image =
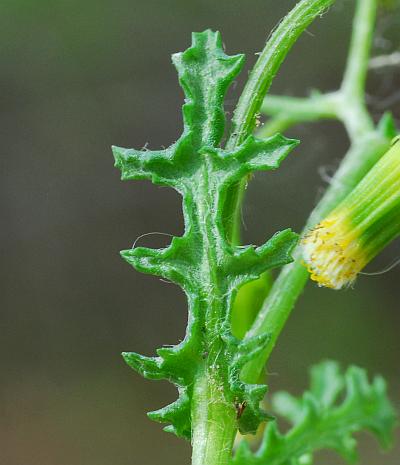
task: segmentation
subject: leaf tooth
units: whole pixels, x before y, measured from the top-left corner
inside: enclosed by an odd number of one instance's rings
[[[174,402],[158,410],[148,413],[148,417],[153,420],[162,423],[172,423],[163,429],[169,433],[170,432],[179,437],[190,439],[191,435],[190,406],[190,398],[186,388],[181,388],[179,391],[179,398]]]
[[[340,364],[331,360],[327,360],[312,367],[310,371],[310,391],[319,399],[325,409],[326,408],[331,407],[335,402],[338,396],[344,387],[344,380],[340,370]]]
[[[298,145],[299,141],[293,139],[289,139],[279,134],[277,134],[267,139],[258,139],[250,135],[244,141],[236,150],[232,151],[207,146],[203,146],[199,151],[200,154],[207,154],[211,157],[215,164],[225,176],[227,185],[233,184],[255,171],[264,171],[277,169],[290,152]]]
[[[377,394],[380,399],[380,403],[383,420],[382,430],[379,434],[381,444],[383,448],[390,448],[392,444],[394,439],[393,434],[395,429],[399,424],[398,417],[398,413],[390,401],[387,395],[386,382],[381,376],[377,376],[374,381],[374,387],[376,390]]]
[[[379,407],[378,406],[379,414],[378,420],[371,425],[371,430],[377,437],[382,448],[384,449],[388,449],[392,446],[394,438],[394,431],[397,425],[398,427],[397,413],[389,400],[387,396],[387,389],[385,380],[380,376],[376,376],[373,381],[372,388],[378,401]]]
[[[263,245],[259,247],[249,246],[243,248],[235,247],[233,256],[228,261],[227,272],[237,276],[241,277],[241,284],[258,278],[266,270],[282,266],[293,261],[291,254],[298,241],[298,235],[294,233],[290,228],[282,231],[278,232]]]
[[[317,399],[309,392],[305,392],[303,396],[302,403],[302,417],[299,421],[297,427],[303,429],[311,428],[316,423],[317,423],[322,413]]]
[[[244,60],[243,55],[228,56],[224,53],[220,34],[209,30],[192,34],[192,46],[185,51],[172,56],[172,60],[178,72],[181,86],[185,92],[186,102],[183,108],[184,128],[193,130],[193,145],[197,150],[204,145],[217,146],[223,136],[225,124],[225,115],[223,109],[223,100],[229,86],[242,67]]]
[[[164,429],[173,433],[180,437],[184,437],[190,440],[190,400],[187,386],[178,385],[179,398],[171,404],[156,411],[148,413],[150,419],[163,423],[172,423]],[[161,357],[148,357],[132,352],[124,352],[122,355],[127,364],[147,379],[153,379],[158,380],[163,379],[167,379],[174,383],[181,382],[183,378],[180,372],[180,367],[173,367],[166,365]]]
[[[362,400],[367,399],[370,395],[371,390],[368,382],[368,378],[365,370],[355,366],[350,366],[345,376],[347,389],[349,394],[349,398],[354,402],[358,402]]]
[[[270,240],[269,240],[263,245],[254,249],[257,254],[263,261],[267,261],[266,265],[270,268],[280,267],[294,260],[291,254],[298,240],[298,235],[290,229],[287,229],[282,231],[275,233]]]
[[[283,443],[285,438],[279,433],[276,422],[274,421],[267,424],[265,431],[263,441],[263,443],[260,449],[256,454],[256,457],[261,459],[256,463],[263,463],[263,457],[274,451],[278,451],[282,450]]]
[[[121,180],[149,179],[155,184],[171,186],[177,190],[180,190],[181,180],[184,176],[185,166],[186,161],[191,158],[193,151],[191,143],[192,137],[190,131],[185,131],[181,137],[176,142],[166,149],[160,150],[138,150],[112,146],[112,150],[115,162],[113,165],[121,170]]]
[[[122,258],[139,271],[142,272],[159,276],[178,284],[184,285],[188,279],[188,273],[186,263],[177,259],[172,252],[174,251],[171,246],[163,249],[154,249],[143,247],[137,247],[133,249],[124,250],[120,252]]]
[[[220,74],[220,80],[227,81],[226,86],[228,86],[233,78],[239,73],[244,63],[245,58],[245,54],[227,55],[224,50],[221,35],[219,31],[213,31],[207,28],[204,32],[192,32],[192,47],[183,52],[184,58],[193,58],[198,59],[204,50],[208,50],[208,54],[207,59],[210,61],[216,60],[214,68],[218,66]]]
[[[196,365],[195,357],[190,353],[191,347],[191,341],[185,340],[181,344],[171,347],[165,347],[157,349],[157,353],[162,360],[161,366],[169,373],[174,374],[168,378],[177,385],[183,386],[184,385],[189,385],[192,381]]]
[[[236,355],[235,360],[238,367],[242,368],[247,362],[256,357],[265,349],[271,338],[271,334],[266,332],[260,335],[257,335],[243,339],[238,346]]]
[[[279,168],[280,164],[287,156],[299,143],[299,141],[294,139],[289,139],[279,134],[277,134],[266,139],[258,139],[253,136],[249,135],[240,147],[232,155],[239,163],[242,174],[259,170],[273,170]]]
[[[132,368],[144,377],[148,379],[162,379],[165,377],[165,373],[161,370],[159,365],[160,359],[156,357],[152,357],[144,356],[134,352],[123,352],[122,355],[126,363]]]
[[[333,443],[331,447],[345,460],[351,464],[354,464],[358,462],[359,456],[357,449],[357,442],[351,435],[351,433],[346,433],[348,434],[339,435],[334,438],[336,439]]]
[[[112,150],[115,162],[114,166],[120,169],[121,173],[121,179],[124,180],[147,179],[151,179],[156,173],[156,163],[166,159],[166,151],[153,151],[130,149],[114,146],[112,146]]]

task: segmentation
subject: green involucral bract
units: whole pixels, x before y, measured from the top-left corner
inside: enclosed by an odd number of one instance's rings
[[[267,425],[261,447],[256,453],[251,452],[247,443],[243,440],[233,460],[233,465],[311,465],[313,461],[313,452],[322,449],[332,449],[339,453],[344,459],[351,463],[357,462],[357,442],[352,435],[362,430],[367,430],[376,436],[382,447],[386,448],[391,445],[393,430],[397,422],[395,412],[386,394],[386,385],[384,379],[378,376],[370,384],[364,370],[354,366],[350,367],[343,375],[337,362],[327,361],[311,368],[311,387],[299,399],[285,392],[276,393],[272,400],[274,411],[287,419],[292,426],[286,434],[280,434],[274,421]],[[344,400],[340,401],[344,394]]]
[[[174,237],[169,247],[157,250],[139,247],[121,252],[122,257],[139,271],[160,276],[181,286],[187,296],[189,308],[187,332],[183,342],[171,348],[158,348],[156,357],[149,357],[130,352],[123,355],[129,365],[147,378],[169,380],[177,386],[180,395],[176,402],[149,415],[153,420],[169,423],[166,430],[187,438],[191,437],[194,386],[198,377],[205,377],[209,386],[232,413],[241,406],[237,414],[238,429],[244,433],[255,432],[260,422],[268,417],[259,407],[267,386],[241,382],[240,373],[245,363],[264,349],[269,339],[269,334],[263,334],[243,342],[233,336],[230,326],[230,314],[237,290],[245,283],[255,279],[268,269],[281,266],[291,261],[290,253],[297,241],[297,236],[289,229],[276,234],[262,246],[234,247],[227,238],[223,227],[230,188],[255,171],[275,169],[298,142],[277,135],[261,141],[249,135],[235,150],[227,151],[220,147],[225,128],[224,97],[228,88],[241,69],[244,61],[244,55],[228,56],[224,53],[219,33],[207,30],[201,33],[194,33],[192,46],[184,52],[172,56],[186,98],[183,108],[184,132],[175,144],[164,150],[151,151],[113,147],[115,164],[121,171],[123,180],[148,179],[157,184],[174,188],[182,195],[185,231],[182,237]]]

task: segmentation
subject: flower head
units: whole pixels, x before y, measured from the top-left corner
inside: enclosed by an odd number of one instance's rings
[[[338,289],[351,285],[362,270],[381,250],[400,234],[400,140],[396,137],[390,149],[370,171],[349,195],[321,222],[304,235],[302,242],[303,259],[312,279],[322,286]]]

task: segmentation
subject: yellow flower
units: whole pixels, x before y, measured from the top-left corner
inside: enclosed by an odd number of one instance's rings
[[[400,234],[400,139],[396,138],[393,142],[391,149],[387,152],[348,196],[322,221],[315,227],[305,234],[302,240],[302,250],[304,262],[313,279],[321,286],[338,289],[351,285],[362,270],[381,250]]]

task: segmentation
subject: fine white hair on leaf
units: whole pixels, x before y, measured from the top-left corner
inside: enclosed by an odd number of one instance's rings
[[[171,237],[175,237],[172,234],[160,232],[154,231],[156,232],[150,232],[142,234],[136,238],[131,248],[132,249],[134,249],[135,248],[137,243],[141,238],[152,235],[159,235]]]

